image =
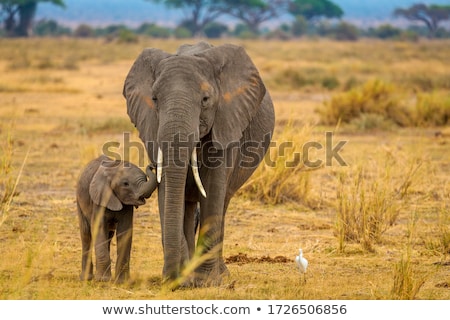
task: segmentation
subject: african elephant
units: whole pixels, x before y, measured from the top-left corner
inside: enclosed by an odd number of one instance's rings
[[[115,161],[105,156],[101,156],[89,162],[81,174],[77,184],[76,198],[82,246],[82,270],[80,280],[89,280],[93,278],[93,265],[91,255],[93,245],[95,246],[96,264],[95,279],[101,281],[109,281],[111,277],[110,243],[116,231],[117,240],[117,257],[115,277],[116,282],[123,282],[129,278],[129,267],[132,238],[133,208],[145,204],[145,199],[150,197],[157,186],[155,174],[148,168],[147,175],[138,167],[126,161]]]
[[[255,66],[243,48],[229,44],[214,47],[204,41],[193,45],[182,45],[174,55],[155,48],[146,48],[136,59],[125,80],[123,92],[127,102],[127,113],[139,132],[140,138],[145,145],[151,163],[157,167],[158,197],[164,255],[163,282],[174,286],[204,286],[217,285],[228,271],[223,258],[224,218],[231,198],[252,174],[262,160],[269,146],[274,128],[274,111],[272,101]],[[204,255],[202,261],[188,277],[182,275],[184,268],[193,257],[195,250]],[[195,242],[195,214],[198,202],[200,206],[200,228],[196,246]]]

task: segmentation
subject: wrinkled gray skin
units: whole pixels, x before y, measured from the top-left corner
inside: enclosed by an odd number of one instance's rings
[[[123,282],[129,278],[129,267],[132,236],[133,208],[145,204],[145,199],[150,197],[152,193],[157,187],[156,176],[148,169],[146,174],[138,167],[128,162],[120,161],[114,161],[105,156],[100,156],[88,164],[82,173],[78,182],[76,196],[82,246],[82,271],[80,275],[80,280],[89,280],[93,279],[92,246],[95,245],[96,263],[95,279],[101,281],[110,281],[111,275],[110,242],[116,231],[117,241],[117,257],[115,277],[115,282]]]
[[[164,256],[163,281],[178,284],[183,268],[193,256],[196,249],[209,254],[205,262],[201,264],[189,278],[182,280],[181,286],[207,286],[220,284],[221,279],[228,271],[223,259],[224,219],[230,200],[234,194],[252,174],[268,149],[274,126],[274,115],[273,104],[256,68],[243,48],[232,45],[212,46],[204,42],[181,46],[176,54],[171,54],[155,48],[145,49],[136,60],[125,80],[124,91],[129,116],[139,131],[140,137],[146,146],[150,161],[156,166],[159,147],[162,151],[164,160],[162,178],[158,188],[158,196]],[[189,164],[190,153],[197,147],[200,176],[207,194],[206,198],[200,194],[195,184]],[[200,238],[195,245],[195,213],[198,201],[200,205]]]

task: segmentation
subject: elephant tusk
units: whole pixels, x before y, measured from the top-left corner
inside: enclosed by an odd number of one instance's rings
[[[156,171],[157,177],[157,182],[160,183],[161,181],[162,176],[163,158],[163,154],[161,148],[158,148],[157,163]]]
[[[197,153],[195,148],[194,147],[191,157],[191,165],[193,172],[194,179],[199,190],[202,195],[202,196],[206,198],[206,192],[201,181],[199,174],[197,157]]]

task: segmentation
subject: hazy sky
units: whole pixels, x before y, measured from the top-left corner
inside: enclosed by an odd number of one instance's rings
[[[138,0],[65,0],[66,6],[66,10],[48,3],[43,3],[38,5],[37,19],[53,19],[63,24],[73,26],[83,23],[88,23],[94,25],[101,25],[122,23],[132,26],[136,26],[144,22],[152,22],[163,25],[173,26],[179,23],[183,16],[183,10],[168,10],[163,5],[154,3],[150,1]],[[334,0],[345,12],[344,20],[356,21],[361,24],[369,24],[375,21],[385,21],[392,18],[392,11],[398,7],[407,7],[418,2],[425,3],[446,4],[450,4],[450,0],[434,0],[430,1],[422,0]],[[290,19],[290,16],[286,16],[285,19]]]

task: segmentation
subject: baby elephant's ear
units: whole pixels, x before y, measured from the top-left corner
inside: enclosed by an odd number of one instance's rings
[[[112,179],[118,168],[119,167],[107,167],[103,162],[94,175],[89,187],[89,192],[92,199],[95,204],[100,206],[105,207],[113,211],[119,211],[123,209],[123,206],[121,202],[116,196],[113,191],[111,187],[111,183]]]

